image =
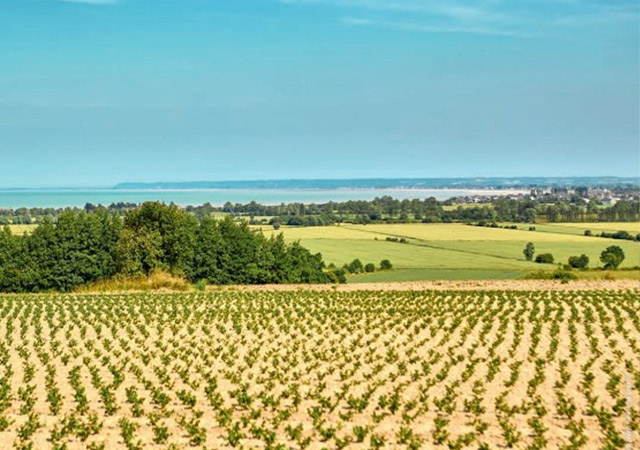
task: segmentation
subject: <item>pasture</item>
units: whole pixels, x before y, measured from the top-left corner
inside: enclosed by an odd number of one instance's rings
[[[20,235],[20,236],[26,233],[28,234],[32,232],[37,226],[37,225],[28,224],[22,225],[10,224],[9,228],[14,235]]]
[[[640,243],[628,241],[583,236],[585,229],[596,229],[610,231],[638,229],[639,223],[593,224],[584,224],[568,224],[536,225],[536,231],[528,231],[529,225],[518,224],[518,230],[469,226],[462,224],[382,224],[362,225],[346,224],[324,227],[283,227],[276,232],[269,227],[260,227],[266,235],[282,232],[288,241],[300,240],[301,244],[313,251],[322,253],[326,262],[341,266],[357,257],[364,263],[390,259],[394,265],[394,271],[352,276],[349,282],[388,281],[406,281],[436,279],[478,279],[517,278],[539,269],[554,269],[556,265],[543,265],[525,260],[522,251],[527,242],[533,242],[537,253],[553,253],[556,262],[566,263],[570,256],[585,254],[590,258],[590,268],[596,268],[602,265],[598,259],[602,250],[611,245],[619,245],[627,256],[620,268],[640,267]],[[404,238],[407,243],[389,242],[386,238]],[[638,277],[638,271],[628,271],[625,276]]]
[[[630,442],[640,442],[640,349],[637,337],[640,333],[638,290],[600,291],[354,291],[350,292],[268,291],[222,291],[205,294],[51,295],[0,296],[0,441],[5,449],[111,449],[262,448],[269,449],[574,448],[620,448]]]

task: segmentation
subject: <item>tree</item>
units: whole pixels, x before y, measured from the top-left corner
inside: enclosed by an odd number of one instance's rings
[[[579,256],[571,256],[568,261],[569,265],[574,268],[581,269],[585,269],[587,268],[589,263],[589,259],[587,255],[583,254]]]
[[[346,283],[347,281],[346,273],[344,269],[339,269],[335,268],[326,273],[329,280],[331,283],[342,284]]]
[[[610,246],[603,251],[600,256],[600,260],[604,265],[604,269],[617,269],[622,262],[625,258],[624,250],[618,246]]]
[[[549,264],[553,264],[554,262],[554,258],[552,254],[548,253],[542,253],[544,254],[540,254],[535,258],[535,262],[538,263]]]
[[[372,263],[367,263],[364,268],[364,270],[366,273],[370,273],[375,272],[375,265]]]
[[[534,243],[530,242],[528,243],[527,243],[523,251],[523,253],[527,261],[532,261],[535,253],[535,248]]]
[[[362,263],[359,259],[355,258],[352,262],[348,264],[346,268],[351,274],[355,274],[362,273],[364,269],[364,267]]]
[[[156,231],[149,231],[142,233],[136,233],[129,229],[124,229],[121,234],[116,247],[118,258],[117,257],[119,273],[128,277],[134,277],[140,275],[148,276],[154,271],[167,268],[163,261],[163,255],[161,247],[162,243],[161,235]]]
[[[139,207],[128,210],[124,220],[118,212],[111,212],[102,207],[86,208],[92,211],[69,210],[58,213],[56,224],[48,217],[29,235],[23,237],[13,236],[8,227],[0,228],[0,291],[11,292],[71,291],[81,285],[119,275],[127,277],[147,276],[158,270],[165,270],[194,282],[202,281],[213,284],[324,283],[329,281],[321,254],[313,254],[296,242],[287,244],[281,234],[268,239],[261,234],[253,232],[245,222],[238,223],[228,216],[219,222],[209,215],[202,215],[199,220],[191,213],[172,205],[167,206],[161,203],[145,203]],[[356,259],[352,264],[357,273],[363,270],[362,263]],[[337,275],[339,281],[345,277]]]
[[[155,270],[161,269],[170,271],[174,275],[182,276],[187,275],[194,258],[195,238],[198,225],[197,219],[185,211],[174,205],[165,205],[159,202],[146,202],[136,209],[129,211],[125,217],[123,229],[118,241],[117,249],[120,271],[128,276],[139,275],[148,275]]]
[[[385,259],[380,262],[380,270],[391,270],[393,266],[392,267],[392,263],[387,259]]]

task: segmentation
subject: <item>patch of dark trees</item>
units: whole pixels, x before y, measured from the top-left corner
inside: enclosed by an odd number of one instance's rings
[[[597,198],[587,199],[575,196],[568,199],[550,196],[539,199],[519,198],[498,198],[487,204],[456,206],[449,200],[439,201],[432,197],[424,199],[398,200],[386,195],[369,201],[363,200],[315,204],[292,203],[277,205],[265,205],[254,202],[243,204],[227,203],[219,208],[208,203],[198,206],[188,206],[183,209],[200,220],[217,212],[246,217],[250,223],[269,223],[277,227],[281,225],[300,226],[321,226],[345,222],[362,224],[375,223],[405,223],[496,222],[533,223],[537,221],[556,222],[597,222],[640,221],[640,200],[622,200],[610,206],[602,205]],[[41,222],[47,218],[53,220],[68,209],[41,208],[0,209],[0,223],[24,224]],[[128,203],[115,203],[105,207],[88,204],[83,208],[75,208],[70,210],[90,212],[103,208],[113,214],[124,216],[139,205]]]
[[[604,238],[616,239],[634,241],[640,241],[640,233],[635,235],[635,236],[628,232],[623,230],[614,232],[613,233],[607,232],[602,232],[598,234],[593,234],[591,230],[585,230],[584,235],[587,236],[592,236]]]
[[[130,209],[122,216],[101,207],[91,211],[64,211],[57,216],[56,224],[47,217],[30,235],[14,236],[9,227],[0,228],[0,291],[11,292],[71,291],[85,284],[116,276],[133,277],[151,274],[159,269],[195,282],[203,280],[211,284],[320,283],[334,281],[335,275],[326,271],[320,254],[312,254],[298,243],[286,243],[281,235],[270,238],[251,231],[246,222],[238,222],[228,217],[218,221],[210,216],[199,218],[176,206],[157,203],[146,203],[134,209]]]

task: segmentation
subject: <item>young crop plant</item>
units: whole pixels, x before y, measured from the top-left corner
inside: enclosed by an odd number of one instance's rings
[[[40,441],[53,448],[108,448],[116,438],[118,448],[218,448],[411,448],[617,448],[626,441],[628,415],[632,439],[636,442],[640,377],[638,291],[335,291],[257,291],[227,290],[176,294],[56,294],[0,296],[0,442],[14,442],[19,448],[35,448]]]

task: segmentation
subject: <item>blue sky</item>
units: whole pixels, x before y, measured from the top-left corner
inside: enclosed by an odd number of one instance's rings
[[[0,186],[108,185],[123,181],[167,181],[296,178],[615,175],[637,176],[640,170],[639,141],[639,14],[636,0],[3,0],[0,4]]]

